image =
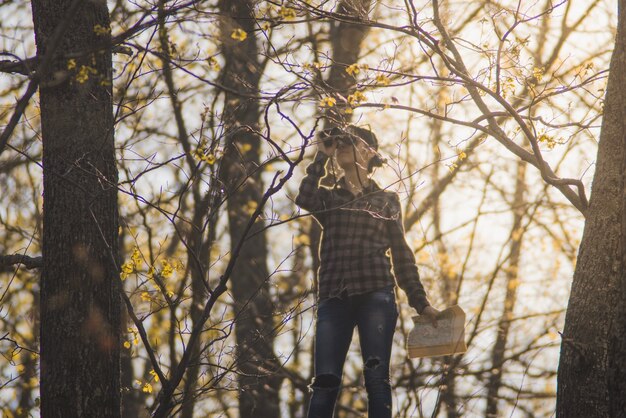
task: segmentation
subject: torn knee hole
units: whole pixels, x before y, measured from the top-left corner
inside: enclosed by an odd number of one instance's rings
[[[365,364],[365,368],[370,369],[374,369],[378,367],[381,363],[380,359],[376,357],[372,357],[367,360]]]
[[[331,374],[324,374],[322,375],[316,376],[313,380],[312,384],[309,386],[313,389],[317,388],[320,389],[334,389],[339,387],[341,381],[339,377]]]

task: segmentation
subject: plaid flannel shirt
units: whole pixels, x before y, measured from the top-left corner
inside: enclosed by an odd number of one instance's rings
[[[326,174],[325,164],[329,157],[322,152],[317,152],[313,162],[306,167],[306,174],[301,182],[295,202],[298,206],[310,212],[323,228],[319,252],[320,264],[318,271],[319,288],[318,295],[319,300],[340,295],[344,290],[349,296],[379,289],[386,286],[398,284],[407,295],[410,305],[420,313],[429,305],[424,288],[421,283],[414,255],[405,238],[399,198],[396,192],[383,190],[372,180],[362,193],[355,196],[346,188],[345,178],[341,177],[334,188],[330,189],[319,185],[320,179]]]

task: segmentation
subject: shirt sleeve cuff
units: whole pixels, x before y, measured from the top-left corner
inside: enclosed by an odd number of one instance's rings
[[[318,150],[314,157],[314,159],[306,169],[307,174],[312,174],[320,176],[324,174],[325,170],[325,166],[326,162],[329,158],[326,154]]]
[[[321,151],[317,151],[314,157],[314,162],[318,162],[321,161],[325,162],[329,157],[328,155]]]
[[[409,305],[414,308],[417,312],[417,313],[421,315],[421,314],[425,308],[425,307],[430,306],[430,304],[428,300],[425,296],[421,295],[416,295],[414,294],[409,296]]]

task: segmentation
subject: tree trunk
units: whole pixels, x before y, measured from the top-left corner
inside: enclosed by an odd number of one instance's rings
[[[67,0],[33,0],[32,5],[38,58],[52,50],[51,42],[58,27],[67,26],[48,74],[54,74],[56,82],[41,73],[40,96],[43,149],[44,201],[43,262],[41,285],[41,412],[43,417],[120,417],[120,305],[119,274],[117,259],[118,249],[117,172],[115,160],[111,90],[111,53],[109,35],[105,29],[110,27],[106,2],[79,2]],[[70,77],[64,81],[62,71]]]
[[[517,291],[519,277],[518,273],[521,256],[523,235],[522,222],[525,210],[525,200],[524,195],[526,187],[525,176],[527,162],[520,159],[517,163],[516,185],[512,207],[513,211],[513,224],[511,236],[509,264],[506,273],[506,292],[501,316],[499,320],[496,339],[491,355],[492,367],[487,385],[487,394],[486,417],[500,417],[498,407],[499,393],[502,383],[503,370],[508,339],[513,314],[517,300]]]
[[[263,171],[257,169],[260,164],[261,143],[258,135],[252,131],[258,129],[260,113],[259,103],[256,97],[262,71],[258,62],[259,53],[255,37],[254,0],[223,0],[218,3],[223,16],[221,21],[222,47],[225,60],[222,83],[230,90],[225,92],[224,123],[226,138],[225,152],[219,171],[219,177],[226,187],[231,246],[233,250],[242,238],[253,208],[259,203],[264,190],[261,175]],[[240,417],[280,417],[278,390],[282,380],[276,373],[279,367],[273,352],[274,332],[273,305],[269,291],[266,234],[258,232],[265,224],[259,219],[247,238],[232,273],[231,286],[236,318],[235,327]],[[237,29],[245,31],[247,38],[242,40],[232,38],[231,34]]]
[[[626,417],[626,286],[625,268],[626,228],[626,149],[626,89],[626,0],[620,0],[618,7],[618,32],[610,68],[596,168],[589,207],[573,280],[563,335],[558,373],[557,412],[558,417]]]

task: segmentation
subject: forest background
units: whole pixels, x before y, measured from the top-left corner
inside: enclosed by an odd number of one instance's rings
[[[563,332],[579,248],[594,205],[588,203],[603,128],[609,70],[618,27],[616,2],[605,0],[551,1],[398,1],[348,0],[91,2],[38,0],[1,2],[0,123],[0,407],[6,416],[122,416],[302,417],[306,410],[312,365],[315,276],[320,227],[293,203],[303,170],[313,153],[318,130],[339,122],[369,127],[378,135],[386,165],[373,174],[381,186],[400,193],[406,233],[430,299],[436,308],[459,304],[467,311],[467,352],[461,355],[409,361],[404,346],[413,313],[399,290],[400,312],[391,367],[395,417],[555,416],[557,404],[557,366],[565,360],[577,371],[566,378],[600,392],[584,401],[590,409],[609,389],[593,379],[612,358],[610,301],[590,292],[596,316],[577,311],[590,340],[599,342],[601,353]],[[364,416],[367,404],[360,373],[361,361],[356,340],[348,357],[337,413],[342,417]],[[596,228],[618,251],[596,254],[618,278],[614,285],[596,268],[594,288],[610,291],[622,275],[620,234]],[[564,380],[559,376],[558,397],[575,399]]]

